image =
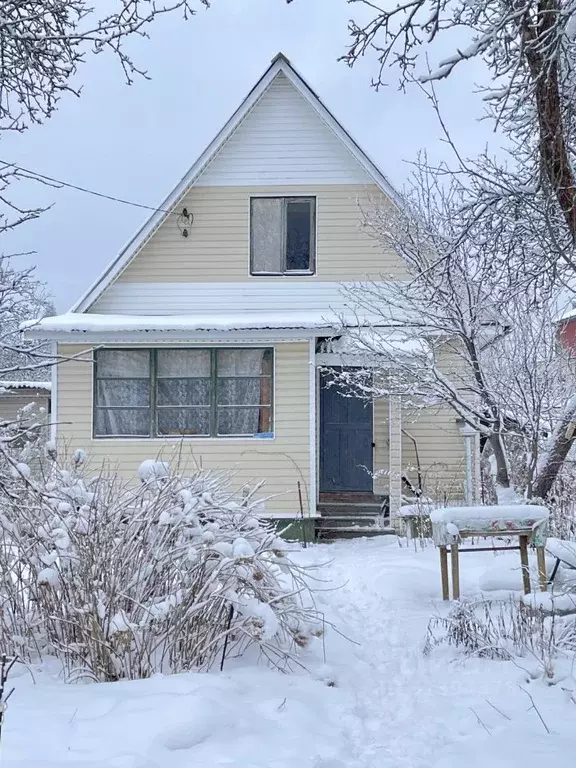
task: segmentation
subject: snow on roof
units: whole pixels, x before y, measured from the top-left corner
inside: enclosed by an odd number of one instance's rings
[[[570,320],[576,317],[576,307],[571,306],[563,312],[556,320],[557,323]]]
[[[0,390],[7,389],[5,390],[16,389],[31,389],[49,391],[51,390],[51,382],[47,381],[33,382],[35,381],[18,381],[0,380]]]
[[[429,355],[429,349],[424,340],[414,337],[413,334],[400,331],[389,331],[375,327],[360,328],[354,327],[337,338],[329,340],[326,345],[326,352],[351,356],[358,355],[367,356],[392,355],[411,357],[415,356],[424,357]]]
[[[328,310],[324,312],[315,311],[251,312],[240,313],[218,312],[187,315],[116,315],[69,313],[36,321],[28,321],[21,326],[23,331],[29,329],[36,337],[53,332],[81,333],[94,332],[146,332],[155,331],[170,332],[268,330],[293,329],[312,330],[331,330],[340,328],[341,321],[369,325],[370,319],[349,315],[344,317]]]
[[[65,334],[77,334],[150,333],[256,331],[320,331],[328,335],[336,332],[344,326],[361,327],[399,327],[407,315],[386,301],[388,282],[371,283],[372,288],[376,285],[382,298],[381,307],[364,309],[357,306],[359,291],[364,283],[347,284],[331,283],[281,283],[185,284],[178,290],[169,289],[156,296],[153,291],[148,303],[142,299],[148,295],[136,290],[134,296],[131,291],[115,297],[112,306],[104,308],[104,312],[70,313],[26,322],[20,327],[36,338],[48,338]],[[112,310],[124,306],[129,310],[125,313]]]

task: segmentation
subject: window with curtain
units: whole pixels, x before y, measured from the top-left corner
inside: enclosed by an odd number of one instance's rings
[[[314,197],[255,197],[251,199],[250,222],[251,273],[255,275],[267,275],[309,273],[315,272],[315,235],[316,201]]]
[[[164,436],[199,437],[232,437],[273,436],[273,350],[258,348],[170,349],[136,350],[110,349],[95,351],[94,422],[94,437],[160,437]]]

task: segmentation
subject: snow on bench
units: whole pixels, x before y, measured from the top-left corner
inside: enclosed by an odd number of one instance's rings
[[[497,535],[516,534],[520,531],[531,531],[533,542],[536,546],[543,546],[545,539],[545,530],[549,515],[548,509],[542,506],[523,504],[515,505],[488,505],[449,507],[440,508],[431,511],[430,516],[432,523],[435,543],[440,546],[444,546],[455,541],[460,535],[474,533],[480,536],[484,534],[491,536]]]

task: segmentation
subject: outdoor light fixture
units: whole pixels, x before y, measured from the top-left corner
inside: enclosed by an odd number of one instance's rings
[[[180,231],[183,237],[185,238],[189,237],[190,229],[193,225],[194,217],[193,213],[189,212],[185,206],[182,211],[178,217],[177,222]]]

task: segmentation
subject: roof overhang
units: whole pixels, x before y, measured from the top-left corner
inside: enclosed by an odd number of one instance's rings
[[[25,335],[30,338],[39,338],[65,344],[87,344],[91,345],[112,344],[149,345],[153,343],[192,344],[225,344],[238,343],[247,344],[295,341],[305,341],[334,332],[334,329],[309,329],[287,328],[285,329],[250,329],[226,331],[205,330],[177,331],[152,330],[148,331],[55,331],[39,332],[38,330],[26,332]]]

